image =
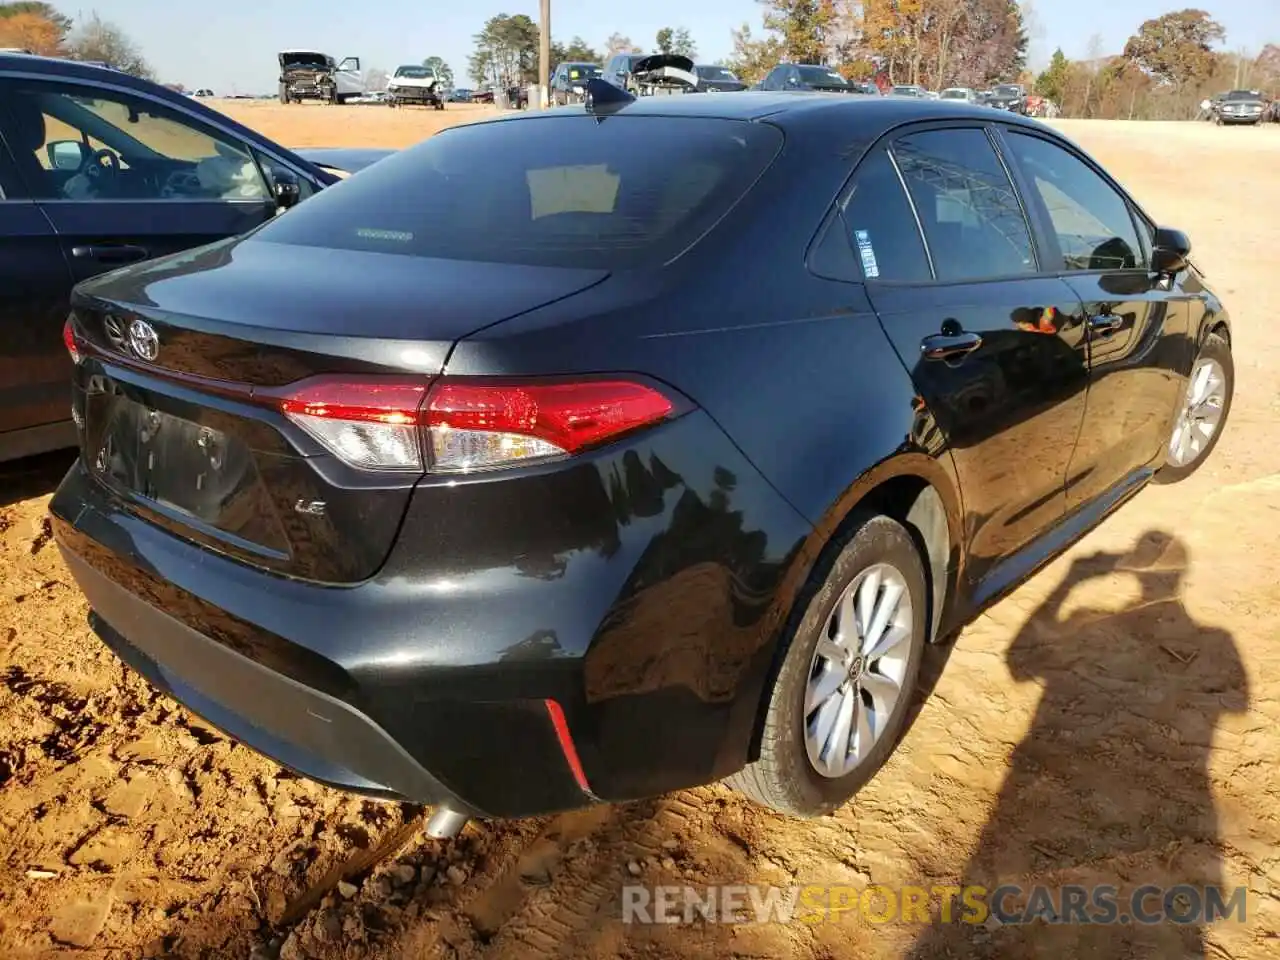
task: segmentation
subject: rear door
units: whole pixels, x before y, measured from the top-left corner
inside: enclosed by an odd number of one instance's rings
[[[1002,586],[996,567],[1065,516],[1065,474],[1084,411],[1087,365],[1080,300],[1062,280],[1043,272],[1023,208],[987,130],[981,125],[913,128],[868,156],[859,167],[844,217],[873,303],[898,354],[910,372],[922,402],[950,443],[965,503],[970,581],[989,579],[991,592]]]
[[[43,128],[17,159],[31,193],[54,226],[76,282],[135,261],[183,250],[247,231],[275,215],[273,194],[248,144],[219,131],[176,106],[136,91],[47,79],[17,78],[0,82],[0,99]]]
[[[71,364],[60,337],[72,279],[52,226],[37,204],[28,197],[7,145],[17,132],[4,100],[0,100],[0,460],[74,443],[70,419]]]
[[[1011,127],[1002,130],[1006,152],[1026,184],[1023,193],[1031,204],[1038,205],[1049,235],[1046,254],[1083,301],[1089,345],[1091,374],[1085,418],[1067,478],[1068,508],[1080,505],[1143,473],[1164,452],[1173,412],[1191,362],[1191,298],[1174,279],[1153,275],[1149,269],[1151,233],[1125,196],[1090,163],[1059,141]]]

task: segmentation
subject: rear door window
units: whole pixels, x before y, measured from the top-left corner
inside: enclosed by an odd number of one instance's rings
[[[1030,232],[1017,194],[984,129],[976,128],[946,128],[907,135],[894,142],[894,155],[923,227],[937,279],[954,281],[1004,277],[1037,272]]]
[[[781,148],[782,133],[771,125],[721,119],[613,116],[602,122],[586,116],[550,116],[482,123],[449,129],[406,151],[395,154],[279,217],[254,235],[256,240],[409,256],[596,269],[617,269],[660,264],[676,256],[708,230],[746,192]]]
[[[929,264],[916,220],[896,170],[886,151],[877,150],[862,161],[855,174],[852,193],[844,206],[843,217],[848,236],[865,279],[904,282],[923,282],[932,279]]]

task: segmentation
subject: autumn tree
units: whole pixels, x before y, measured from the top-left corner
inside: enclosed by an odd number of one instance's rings
[[[478,84],[489,80],[504,83],[531,79],[537,70],[539,33],[537,25],[525,14],[510,15],[499,14],[486,21],[481,31],[474,36],[475,49],[469,60],[469,73]]]
[[[1212,72],[1214,65],[1213,44],[1225,38],[1225,29],[1202,9],[1185,9],[1145,21],[1124,47],[1124,56],[1158,81],[1170,84],[1178,89]]]
[[[15,2],[0,2],[0,20],[23,15],[34,15],[50,22],[57,28],[61,35],[65,35],[72,28],[73,22],[70,18],[62,14],[51,4],[42,0],[15,0]]]
[[[923,56],[922,38],[927,20],[923,0],[865,0],[861,9],[861,31],[872,54],[882,62],[891,83],[917,83]]]
[[[844,54],[844,60],[872,60],[895,83],[916,83],[938,88],[955,85],[978,87],[1017,77],[1025,64],[1028,41],[1021,6],[1013,0],[862,0],[851,6],[849,16],[855,25],[858,39]]]
[[[73,22],[47,3],[28,0],[28,2],[0,3],[0,47],[28,50],[36,55],[53,56],[62,54],[62,44]]]
[[[665,27],[657,31],[655,39],[655,52],[664,54],[684,56],[690,59],[696,59],[697,53],[696,45],[687,29],[683,27],[674,28]]]
[[[629,53],[642,53],[639,47],[629,37],[616,32],[607,37],[606,46],[607,56],[612,56],[616,54]]]
[[[1263,48],[1255,60],[1255,68],[1259,77],[1259,82],[1270,88],[1273,94],[1280,94],[1280,69],[1280,44],[1268,43]]]
[[[837,24],[837,10],[834,0],[759,0],[765,8],[763,23],[766,30],[777,35],[785,58],[800,63],[821,63],[825,61],[833,30]]]
[[[434,70],[437,76],[441,78],[447,87],[452,87],[454,84],[454,77],[451,66],[440,56],[429,56],[422,61],[422,66]],[[380,86],[385,88],[385,82]]]
[[[0,47],[26,50],[38,55],[52,56],[60,53],[63,40],[63,34],[54,23],[34,13],[20,13],[0,19]]]
[[[70,34],[65,42],[66,54],[73,59],[104,63],[127,74],[146,79],[153,78],[152,70],[133,41],[118,27],[112,23],[102,20],[95,12]]]
[[[759,39],[755,38],[748,24],[744,23],[740,28],[731,30],[733,53],[724,61],[724,65],[737,75],[740,79],[749,84],[757,83],[783,58],[783,48],[781,40],[775,36],[769,36]]]

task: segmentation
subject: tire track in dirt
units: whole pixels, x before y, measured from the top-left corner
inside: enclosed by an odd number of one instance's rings
[[[477,892],[466,902],[452,905],[471,923],[475,950],[463,954],[475,958],[558,958],[592,954],[591,945],[599,938],[601,921],[614,915],[623,883],[640,881],[629,873],[628,864],[659,861],[674,839],[697,834],[709,817],[705,803],[714,793],[710,787],[652,800],[617,806],[604,805],[554,816],[520,853],[512,857],[492,883]],[[429,940],[412,944],[414,955],[430,955],[441,939],[452,940],[443,929]]]

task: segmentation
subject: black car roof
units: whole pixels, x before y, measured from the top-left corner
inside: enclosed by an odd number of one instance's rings
[[[866,133],[876,133],[905,123],[935,119],[957,119],[994,120],[1037,127],[1038,123],[1013,114],[994,113],[991,109],[962,102],[904,98],[837,95],[817,92],[787,92],[745,91],[729,97],[674,96],[640,97],[611,111],[618,115],[641,116],[678,116],[744,120],[760,120],[765,118],[782,127],[828,121],[837,117],[856,118]],[[580,104],[509,118],[499,118],[499,122],[535,121],[540,116],[560,116],[585,110]]]

